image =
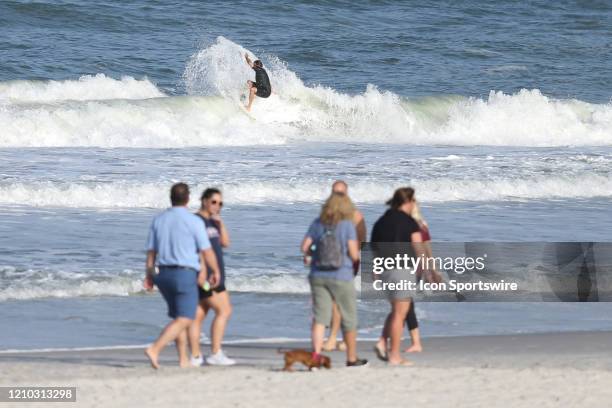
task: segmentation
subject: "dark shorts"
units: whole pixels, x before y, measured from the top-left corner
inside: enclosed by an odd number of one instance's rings
[[[253,89],[253,87],[257,89],[256,95],[259,97],[264,98],[266,98],[270,96],[271,94],[271,90],[267,88],[263,87],[260,87],[257,82],[252,82],[251,86]]]
[[[263,98],[267,98],[271,95],[271,91],[269,89],[263,88],[257,88],[256,96]]]
[[[199,298],[200,300],[209,298],[210,297],[215,293],[220,293],[226,291],[226,288],[224,284],[222,284],[205,292],[201,287],[198,287],[198,292]]]
[[[168,306],[168,316],[174,319],[181,317],[190,319],[194,319],[198,302],[198,296],[197,273],[194,269],[179,267],[167,267],[159,266],[160,272],[153,279]]]

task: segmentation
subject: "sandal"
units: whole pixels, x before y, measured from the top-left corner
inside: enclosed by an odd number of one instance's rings
[[[374,351],[376,354],[377,358],[381,360],[382,361],[388,361],[388,358],[386,350],[380,348],[377,343],[377,345],[374,346]]]

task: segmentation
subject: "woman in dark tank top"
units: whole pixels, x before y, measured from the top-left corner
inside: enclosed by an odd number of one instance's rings
[[[391,207],[375,224],[372,231],[371,241],[375,246],[375,243],[410,242],[416,256],[420,255],[423,251],[421,243],[422,241],[421,228],[411,216],[415,203],[414,189],[407,187],[396,189],[392,199],[386,203]],[[418,324],[414,310],[414,303],[410,297],[403,292],[388,292],[391,309],[385,320],[384,326],[379,340],[375,346],[375,351],[378,357],[392,365],[411,365],[409,361],[402,358],[400,349],[404,322],[407,321],[412,334],[416,337],[413,341],[413,346],[407,350],[412,351],[421,351],[420,338],[418,331]],[[391,341],[390,349],[387,348],[387,341],[390,337]],[[389,256],[394,256],[390,252]]]

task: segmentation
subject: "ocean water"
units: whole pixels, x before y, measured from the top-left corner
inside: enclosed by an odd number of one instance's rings
[[[612,228],[612,7],[607,1],[591,1],[516,4],[491,2],[372,2],[362,5],[322,1],[292,2],[165,2],[0,1],[0,245],[0,327],[0,349],[139,345],[153,340],[167,320],[160,295],[141,292],[146,231],[152,217],[168,205],[168,188],[176,181],[188,181],[196,195],[207,186],[220,186],[224,192],[224,216],[233,241],[227,253],[227,274],[235,310],[227,341],[308,337],[310,307],[306,274],[298,252],[300,240],[336,178],[348,180],[351,195],[371,228],[395,187],[414,185],[436,241],[610,241]],[[416,306],[425,336],[576,330],[612,330],[609,304],[467,304],[421,303]],[[251,118],[239,108],[246,80],[253,76],[240,55],[246,51],[261,59],[269,71],[275,95],[255,102]],[[359,301],[362,338],[376,338],[388,306],[383,301]]]

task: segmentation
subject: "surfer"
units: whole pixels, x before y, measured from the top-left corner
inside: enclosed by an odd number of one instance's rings
[[[263,98],[268,98],[271,93],[271,85],[267,73],[263,67],[263,63],[259,60],[251,61],[248,55],[245,52],[245,58],[247,63],[255,72],[255,82],[248,80],[247,82],[249,90],[249,97],[248,104],[245,109],[250,112],[252,104],[256,96]]]

